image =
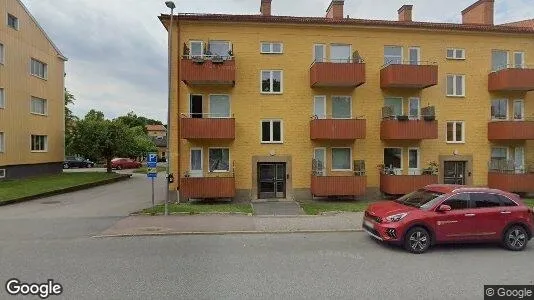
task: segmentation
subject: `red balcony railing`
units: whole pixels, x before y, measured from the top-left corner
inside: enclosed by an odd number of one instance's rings
[[[489,170],[488,175],[488,187],[511,192],[526,193],[534,192],[534,165],[529,166],[522,161],[518,162],[513,160],[508,160],[494,159],[489,162],[488,167]]]
[[[235,182],[235,178],[233,177],[182,177],[180,180],[180,192],[182,197],[195,199],[214,198],[232,198],[236,195]]]
[[[348,140],[365,139],[366,135],[366,119],[320,119],[314,116],[310,122],[310,140]]]
[[[411,64],[408,62],[405,63],[397,64],[387,64],[380,70],[381,88],[399,88],[422,89],[437,85],[438,81],[438,67],[436,63],[418,62],[418,64]]]
[[[383,120],[381,123],[381,140],[413,140],[436,139],[438,138],[438,122],[435,120],[413,120],[409,119],[405,120],[400,120],[394,119],[392,120]]]
[[[534,120],[528,120],[523,121],[492,121],[488,123],[488,140],[534,140]]]
[[[195,57],[184,56],[181,60],[181,80],[188,85],[225,85],[234,86],[236,79],[236,69],[234,57],[216,58],[211,56]]]
[[[491,72],[488,76],[488,90],[492,92],[501,91],[519,91],[523,92],[530,91],[534,90],[534,66],[524,66],[520,67],[512,66],[507,66],[497,71]]]
[[[180,127],[181,138],[190,140],[199,139],[199,140],[206,139],[235,140],[235,118],[196,118],[194,114],[190,115],[182,114],[180,117]],[[209,114],[197,114],[202,117],[209,116]]]
[[[338,196],[360,196],[365,194],[367,186],[367,176],[317,176],[311,175],[311,192],[313,196],[321,197]]]
[[[407,194],[431,184],[438,184],[438,175],[392,175],[380,174],[380,190],[384,193],[394,195],[402,195]]]
[[[350,87],[355,88],[365,83],[366,79],[365,64],[362,60],[354,60],[341,61],[315,61],[310,68],[310,87]]]

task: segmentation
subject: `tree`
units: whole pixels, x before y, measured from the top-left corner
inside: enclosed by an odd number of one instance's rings
[[[138,127],[142,127],[143,130],[146,134],[146,125],[162,125],[162,123],[163,122],[152,119],[141,116],[138,116],[132,111],[125,116],[121,116],[117,118],[116,119],[131,128]]]
[[[78,119],[72,112],[68,106],[74,104],[75,98],[66,88],[65,90],[64,98],[65,106],[65,143],[66,153],[72,154],[72,136],[76,123]]]

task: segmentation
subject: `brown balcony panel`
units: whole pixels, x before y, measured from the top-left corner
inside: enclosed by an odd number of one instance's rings
[[[534,140],[534,121],[497,121],[488,123],[488,140]]]
[[[518,174],[511,174],[495,172],[488,172],[488,187],[502,190],[510,192],[521,193],[534,193],[534,173]]]
[[[384,193],[394,195],[403,195],[407,194],[431,184],[438,184],[438,175],[388,175],[380,174],[380,190]]]
[[[310,140],[347,140],[364,139],[366,136],[366,120],[352,119],[313,119],[310,124]]]
[[[364,195],[366,190],[367,184],[367,176],[312,176],[311,181],[311,189],[312,195],[319,197],[338,196],[359,196]]]
[[[495,72],[490,73],[488,77],[488,87],[489,91],[530,91],[534,90],[534,69],[519,69],[511,68],[509,69],[505,69]]]
[[[181,59],[181,80],[188,85],[229,85],[234,86],[236,74],[235,67],[235,60],[228,60],[221,63],[214,63],[211,61],[207,60],[202,63],[193,62],[191,59]]]
[[[398,64],[391,64],[382,69],[380,73],[381,79],[381,88],[402,88],[423,89],[432,86],[437,85],[438,77],[438,65],[420,65]]]
[[[342,63],[320,62],[315,62],[310,69],[310,83],[311,87],[357,87],[365,83],[365,63]]]
[[[226,119],[222,118],[181,118],[181,137],[184,139],[212,139],[235,140],[235,118],[230,118]]]
[[[435,121],[413,120],[401,121],[395,120],[383,120],[381,123],[381,140],[413,140],[434,139],[438,139],[438,122],[434,120]]]
[[[232,177],[202,177],[200,178],[190,177],[181,178],[180,183],[180,191],[182,196],[186,198],[200,199],[205,198],[233,198],[235,195],[235,179]]]

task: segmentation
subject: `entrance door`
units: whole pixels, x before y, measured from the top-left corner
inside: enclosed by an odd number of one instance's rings
[[[203,157],[202,148],[192,148],[190,151],[190,176],[193,177],[203,177]]]
[[[203,102],[203,96],[201,95],[191,95],[190,98],[190,113],[192,118],[202,118],[203,116],[203,108],[202,110]]]
[[[450,184],[465,185],[466,183],[465,172],[466,174],[466,167],[467,161],[444,161],[444,184]]]
[[[285,198],[286,194],[286,163],[258,163],[258,198],[260,199],[281,198]]]

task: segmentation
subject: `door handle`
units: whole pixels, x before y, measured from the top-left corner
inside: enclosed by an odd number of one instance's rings
[[[511,211],[501,211],[501,214],[511,214]]]
[[[464,215],[467,217],[472,217],[477,216],[475,214],[471,213],[467,214]]]

